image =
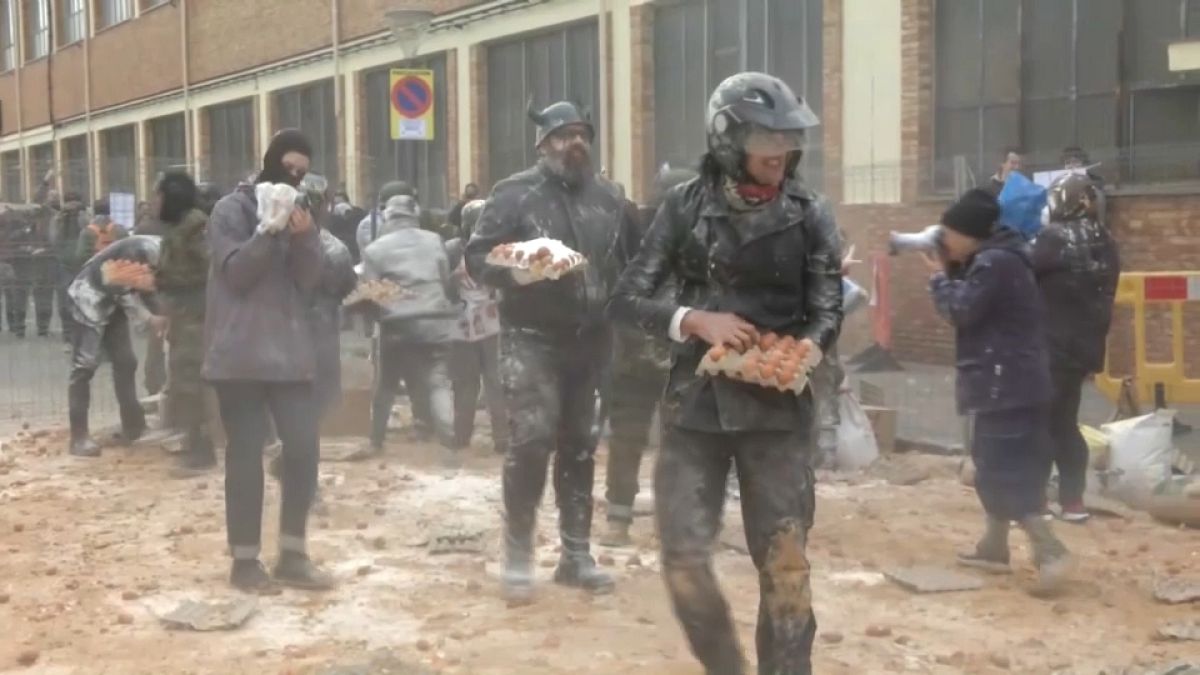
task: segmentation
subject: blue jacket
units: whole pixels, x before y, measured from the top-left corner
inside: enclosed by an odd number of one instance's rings
[[[1027,245],[1017,232],[1000,228],[953,278],[939,273],[931,280],[931,293],[938,313],[956,327],[957,402],[960,413],[989,412],[1042,405],[1050,399],[1048,361],[1043,332],[1044,312]]]

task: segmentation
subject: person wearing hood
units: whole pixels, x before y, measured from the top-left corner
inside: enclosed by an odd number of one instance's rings
[[[1056,464],[1059,474],[1059,500],[1062,520],[1069,522],[1085,522],[1089,516],[1083,502],[1089,456],[1087,445],[1079,429],[1078,414],[1084,381],[1104,368],[1107,339],[1120,272],[1120,260],[1116,242],[1100,217],[1101,191],[1095,178],[1080,171],[1062,176],[1053,182],[1048,191],[1049,224],[1041,230],[1033,245],[1033,264],[1046,312],[1045,324],[1053,397],[1050,408],[1051,461],[1047,463],[1047,471]]]
[[[1050,591],[1061,584],[1069,569],[1070,555],[1042,516],[1045,498],[1045,464],[1049,455],[1046,410],[1051,386],[1043,331],[1045,317],[1029,250],[1020,233],[997,225],[1001,210],[995,198],[986,189],[969,190],[942,215],[941,257],[924,254],[933,275],[929,287],[937,313],[955,327],[957,380],[956,388],[959,413],[973,418],[972,455],[976,469],[975,487],[986,516],[986,532],[973,551],[958,555],[959,563],[997,573],[1010,573],[1009,524],[1014,521],[1024,529],[1031,542],[1041,590]]]
[[[500,369],[510,421],[509,450],[502,477],[505,508],[505,567],[501,584],[508,602],[518,605],[532,600],[536,512],[543,495],[549,459],[553,456],[562,550],[554,581],[600,594],[614,588],[612,577],[598,568],[590,552],[593,505],[596,399],[611,352],[611,329],[603,310],[624,265],[624,241],[636,231],[617,186],[595,173],[592,160],[593,128],[588,117],[576,105],[564,101],[528,114],[538,127],[535,145],[540,158],[535,166],[498,182],[486,203],[465,252],[470,278],[500,291],[501,348]],[[487,264],[488,254],[500,244],[532,240],[541,237],[556,239],[585,257],[586,267],[559,280],[531,281],[507,268]]]
[[[284,184],[298,189],[309,168],[312,149],[308,139],[296,129],[280,131],[270,140],[256,184],[245,183],[216,203],[208,227],[210,271],[206,293],[204,378],[216,388],[222,422],[228,442],[225,466],[225,498],[228,544],[232,558],[231,583],[241,590],[260,591],[270,587],[273,580],[259,561],[264,493],[263,451],[271,418],[282,444],[282,503],[280,511],[279,558],[273,572],[274,581],[300,588],[317,590],[331,588],[334,580],[312,562],[307,553],[308,517],[317,486],[319,442],[318,418],[313,414],[313,383],[317,366],[313,337],[309,322],[309,300],[322,275],[322,243],[311,213],[301,205],[293,207],[282,230],[260,222],[257,186]]]
[[[493,448],[498,455],[506,455],[508,448],[508,420],[499,373],[499,312],[497,291],[474,281],[467,272],[462,250],[474,229],[485,202],[477,199],[466,203],[461,210],[459,225],[463,237],[453,239],[446,244],[453,265],[457,259],[453,274],[459,298],[463,301],[458,340],[455,345],[453,363],[455,413],[454,418],[456,443],[467,447],[473,437],[481,385],[490,417]]]
[[[146,428],[145,416],[136,392],[135,376],[138,363],[132,344],[132,324],[147,325],[159,335],[166,329],[166,319],[159,315],[155,296],[152,290],[132,290],[128,287],[106,283],[104,265],[112,260],[144,264],[154,271],[160,259],[160,239],[152,236],[133,236],[113,243],[89,259],[69,287],[68,292],[75,327],[71,334],[72,345],[68,395],[70,430],[69,454],[79,457],[98,457],[101,448],[89,435],[90,384],[102,360],[106,358],[111,362],[114,389],[120,412],[121,431],[117,441],[130,444],[142,436]]]
[[[450,346],[454,339],[458,309],[455,303],[450,261],[440,236],[419,228],[419,210],[413,197],[398,194],[387,200],[376,239],[363,249],[361,277],[364,281],[389,280],[400,288],[404,296],[382,306],[379,318],[379,363],[372,407],[369,452],[374,455],[382,454],[388,424],[400,380],[403,379],[411,401],[414,420],[431,419],[433,436],[444,446],[456,450],[459,446],[454,437],[454,402],[449,366]]]
[[[643,454],[650,441],[653,418],[666,383],[670,360],[670,341],[662,336],[647,335],[641,328],[619,326],[615,332],[615,351],[608,405],[609,428],[606,480],[607,526],[600,543],[607,546],[626,546],[632,543],[630,534],[634,513],[634,502],[639,490],[638,478]],[[638,211],[639,232],[629,240],[632,248],[625,254],[631,259],[636,255],[638,247],[670,190],[695,178],[697,174],[694,170],[664,168],[656,178],[652,201]],[[655,292],[662,298],[670,297],[679,289],[669,280]]]
[[[756,636],[759,674],[811,674],[811,653],[817,628],[806,548],[815,508],[815,478],[811,467],[813,408],[811,392],[796,393],[696,373],[701,359],[714,345],[745,352],[766,330],[822,351],[833,343],[841,325],[840,245],[829,202],[802,183],[798,175],[807,130],[820,123],[815,114],[781,79],[762,73],[744,72],[726,79],[712,92],[707,109],[708,148],[698,177],[671,190],[611,300],[609,311],[616,320],[676,342],[661,407],[663,434],[653,482],[664,577],[675,611],[694,653],[709,674],[740,675],[748,671],[727,604],[711,564],[726,496],[726,481],[732,465],[736,467],[749,554],[759,573],[760,601]],[[679,292],[663,298],[655,293],[672,276]]]
[[[178,456],[175,477],[187,477],[202,475],[216,467],[217,460],[209,425],[216,417],[216,412],[209,404],[208,388],[202,378],[205,299],[209,268],[209,253],[206,238],[207,217],[197,206],[197,186],[191,177],[184,172],[172,171],[164,174],[156,187],[153,220],[161,224],[163,231],[160,261],[155,278],[160,302],[169,321],[167,366],[169,386],[167,391],[164,418],[184,432],[183,452]]]

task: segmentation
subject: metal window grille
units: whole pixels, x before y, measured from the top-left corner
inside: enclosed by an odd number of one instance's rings
[[[133,18],[134,14],[133,0],[100,0],[99,5],[99,28],[105,28]]]
[[[1020,146],[1027,152],[1026,167],[1032,171],[1061,167],[1061,151],[1068,146],[1084,147],[1106,177],[1122,182],[1153,183],[1200,178],[1200,166],[1195,159],[1200,143],[1200,74],[1170,72],[1167,65],[1167,44],[1200,33],[1200,1],[1186,0],[937,0],[935,20],[936,88],[934,187],[947,190],[954,185],[954,159],[960,156],[979,179],[993,173],[1006,146]]]
[[[594,111],[599,97],[598,30],[596,21],[589,21],[489,46],[488,54],[488,105],[489,181],[494,183],[533,164],[536,159],[534,126],[527,116],[527,104],[531,99],[538,109],[560,100],[571,100]]]
[[[257,166],[255,138],[255,117],[252,99],[211,106],[207,111],[209,128],[208,143],[209,172],[207,178],[225,190],[230,190],[254,171]]]
[[[367,191],[359,198],[362,203],[371,202],[384,183],[394,180],[406,181],[417,189],[422,203],[431,207],[447,206],[450,198],[447,163],[448,149],[447,135],[453,131],[447,128],[446,101],[447,82],[445,56],[440,54],[434,56],[392,65],[366,72],[363,82],[363,97],[366,146],[360,164],[364,172],[362,183]],[[394,67],[429,69],[434,73],[434,141],[394,140],[391,137],[390,93],[390,70]]]
[[[0,154],[0,182],[2,180],[3,200],[12,203],[25,202],[25,193],[23,181],[21,157],[19,149]]]
[[[306,135],[313,147],[310,170],[323,176],[334,186],[340,185],[338,134],[333,80],[329,79],[304,85],[275,94],[276,119],[280,128],[297,128]]]
[[[85,204],[89,204],[93,201],[90,173],[90,164],[88,154],[88,145],[86,136],[80,135],[65,140],[62,144],[63,161],[65,165],[63,172],[64,190],[77,193],[81,197]]]
[[[135,131],[132,125],[101,131],[101,138],[105,159],[105,176],[106,192],[137,193],[137,153]]]
[[[711,91],[726,77],[745,70],[763,71],[779,76],[820,115],[822,110],[823,13],[821,0],[692,0],[657,7],[654,24],[655,88],[654,146],[657,164],[694,167],[706,149],[706,108]],[[807,183],[820,185],[823,163],[820,134],[809,137],[802,170]]]
[[[187,166],[189,162],[186,153],[186,125],[183,113],[151,119],[148,124],[148,132],[151,152],[150,161],[150,180],[156,181],[169,169]]]
[[[39,145],[33,146],[29,148],[29,160],[32,173],[31,182],[36,184],[44,178],[48,171],[55,168],[55,160],[53,147],[52,143],[47,142]]]
[[[28,46],[27,59],[31,60],[43,57],[49,53],[50,45],[50,15],[49,0],[30,0],[26,7]]]
[[[63,21],[62,44],[70,44],[84,39],[86,32],[86,0],[65,0]]]

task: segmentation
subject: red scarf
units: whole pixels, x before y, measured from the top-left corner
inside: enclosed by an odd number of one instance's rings
[[[738,184],[736,187],[737,194],[749,204],[761,204],[769,202],[775,199],[780,193],[780,185],[760,185],[752,183],[746,184]]]

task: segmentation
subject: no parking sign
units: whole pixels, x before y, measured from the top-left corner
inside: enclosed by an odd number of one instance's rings
[[[391,139],[396,140],[431,140],[435,139],[434,114],[434,76],[432,70],[392,69],[390,73],[390,83]]]

